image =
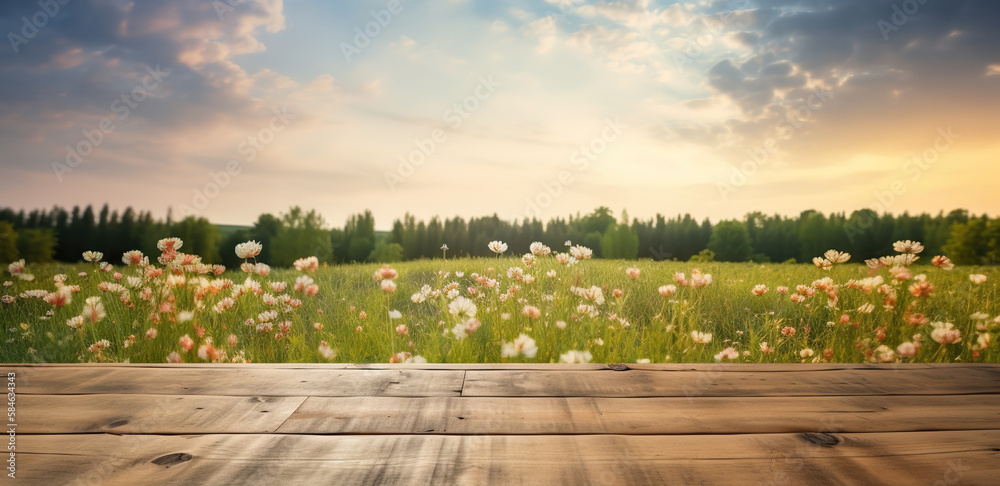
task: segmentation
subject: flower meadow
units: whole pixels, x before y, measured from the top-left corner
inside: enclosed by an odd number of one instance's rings
[[[366,265],[321,266],[315,257],[300,258],[291,269],[275,269],[255,261],[263,246],[251,240],[233,249],[243,262],[237,270],[206,264],[196,255],[182,253],[183,241],[175,237],[158,241],[159,256],[130,251],[115,260],[93,251],[83,252],[84,263],[72,265],[10,263],[0,291],[0,319],[4,340],[0,357],[3,362],[228,362],[377,362],[400,363],[445,362],[781,362],[1000,362],[993,339],[1000,325],[996,270],[986,267],[957,267],[945,256],[926,257],[919,242],[899,241],[894,255],[853,263],[849,254],[831,250],[813,260],[814,265],[594,260],[592,250],[569,242],[559,251],[535,242],[521,254],[500,240],[489,243],[493,258],[420,260],[388,266]]]

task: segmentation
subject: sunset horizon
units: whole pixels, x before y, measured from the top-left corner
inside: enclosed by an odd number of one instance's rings
[[[793,216],[809,208],[825,213],[870,209],[893,214],[967,210],[974,214],[1000,214],[993,187],[1000,146],[989,129],[1000,90],[1000,53],[987,21],[997,8],[984,2],[837,2],[820,8],[796,1],[618,2],[528,1],[502,5],[454,0],[423,3],[393,0],[333,6],[318,2],[40,2],[0,8],[0,27],[8,33],[2,74],[7,110],[0,120],[3,155],[2,205],[25,209],[109,204],[113,209],[151,210],[156,217],[204,216],[216,224],[250,225],[261,213],[278,213],[292,206],[318,210],[335,227],[360,210],[371,209],[381,231],[408,212],[420,219],[497,215],[503,219],[564,217],[603,206],[644,219],[688,213],[700,220],[740,219],[750,211]]]
[[[32,484],[297,484],[378,485],[995,484],[1000,476],[1000,196],[1000,122],[1000,2],[985,0],[20,0],[0,4],[0,293],[0,374],[6,381],[4,476]]]

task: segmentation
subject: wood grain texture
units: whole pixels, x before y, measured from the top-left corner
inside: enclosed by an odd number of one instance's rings
[[[1000,367],[908,367],[876,369],[832,369],[807,371],[727,372],[711,367],[697,370],[631,369],[616,371],[606,368],[567,368],[563,366],[550,370],[532,367],[501,370],[339,369],[251,367],[194,368],[144,367],[24,367],[17,369],[21,394],[195,394],[241,396],[435,396],[583,396],[618,397],[677,396],[775,396],[960,394],[972,388],[975,393],[1000,393]]]
[[[996,484],[1000,474],[1000,365],[943,365],[546,365],[542,364],[462,365],[158,365],[52,365],[0,366],[17,374],[17,484],[168,484],[547,484]]]
[[[241,397],[190,395],[23,395],[19,401],[18,433],[27,434],[80,433],[156,434],[242,433],[274,433],[305,400],[305,397]]]
[[[277,429],[279,433],[360,434],[481,434],[504,435],[563,434],[609,434],[654,435],[826,432],[894,432],[940,430],[1000,429],[1000,395],[966,395],[956,396],[755,397],[751,398],[704,397],[692,398],[599,398],[583,397],[491,398],[473,397],[407,398],[361,397],[340,398],[310,397]]]
[[[19,394],[160,394],[167,395],[288,396],[455,396],[460,395],[465,372],[460,370],[425,371],[419,370],[386,370],[288,369],[247,367],[241,368],[150,368],[118,366],[114,367],[35,367],[21,369],[18,374],[20,381],[18,388]]]
[[[108,485],[160,484],[165,485],[215,484],[547,484],[865,484],[930,484],[937,480],[958,478],[962,484],[991,484],[1000,476],[1000,431],[931,432],[811,435],[801,434],[768,434],[677,436],[579,435],[542,436],[425,436],[421,435],[341,436],[290,435],[118,436],[43,435],[22,437],[21,479],[28,484],[62,484],[70,473],[82,480]]]
[[[174,369],[195,368],[280,369],[342,369],[369,370],[373,369],[394,370],[530,370],[559,371],[606,370],[615,365],[624,365],[631,369],[663,371],[770,372],[797,371],[820,371],[849,369],[887,371],[911,369],[931,369],[941,365],[922,363],[793,363],[788,364],[774,363],[724,363],[650,364],[624,363],[610,364],[596,363],[578,364],[556,363],[413,363],[407,364],[369,363],[257,363],[241,364],[203,363],[131,363],[128,368],[167,368]],[[122,363],[47,363],[43,364],[15,364],[3,365],[14,369],[33,368],[109,368],[122,367]],[[947,368],[992,368],[997,365],[986,363],[950,363]]]
[[[712,371],[670,372],[645,370],[611,371],[566,371],[555,373],[540,371],[468,371],[462,395],[491,397],[546,396],[566,397],[577,396],[600,397],[790,396],[905,395],[936,395],[982,393],[1000,394],[1000,368],[957,368],[938,367],[925,369],[904,369],[874,372],[867,370],[794,371],[774,373],[725,373]]]
[[[27,395],[21,398],[20,434],[83,433],[154,434],[235,433],[340,434],[467,434],[529,435],[538,434],[626,434],[637,435],[826,432],[900,432],[907,431],[1000,429],[1000,395],[910,396],[699,398],[606,398],[572,397],[563,398],[399,397],[237,397],[191,395]]]

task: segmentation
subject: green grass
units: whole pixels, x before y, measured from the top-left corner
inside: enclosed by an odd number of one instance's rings
[[[589,351],[594,362],[712,362],[721,350],[732,346],[738,355],[734,362],[865,362],[882,359],[898,362],[1000,362],[995,342],[980,350],[979,335],[996,333],[1000,276],[994,268],[958,267],[951,271],[920,265],[911,266],[914,275],[923,273],[937,288],[931,297],[916,298],[907,291],[913,280],[891,285],[899,299],[892,310],[885,309],[882,294],[846,288],[847,280],[869,277],[867,266],[849,263],[824,271],[808,265],[585,260],[567,268],[544,256],[525,272],[537,279],[528,285],[507,277],[508,267],[526,267],[515,258],[430,260],[393,264],[399,274],[395,293],[385,293],[373,277],[378,265],[323,266],[314,274],[276,268],[268,277],[250,274],[270,295],[288,294],[302,305],[285,313],[265,304],[261,295],[250,293],[235,299],[236,306],[220,314],[211,308],[233,289],[207,293],[196,303],[197,288],[217,278],[242,283],[248,275],[232,269],[219,277],[186,273],[187,285],[168,288],[165,273],[125,292],[133,304],[130,309],[116,293],[97,290],[101,281],[114,281],[112,272],[134,277],[138,268],[116,265],[114,272],[97,271],[95,264],[30,266],[24,271],[37,277],[31,282],[9,277],[0,294],[17,297],[15,302],[0,304],[3,343],[0,349],[1,362],[163,362],[174,351],[186,362],[199,362],[198,349],[211,338],[223,361],[280,362],[388,362],[394,353],[407,352],[431,362],[557,362],[568,350]],[[450,332],[461,320],[448,312],[449,297],[443,293],[416,304],[410,297],[425,285],[437,291],[455,281],[459,295],[473,298],[481,326],[462,340]],[[81,287],[69,304],[57,309],[42,299],[17,296],[30,289],[56,290],[52,275],[67,274],[66,284]],[[837,309],[828,307],[828,296],[820,290],[800,304],[788,299],[798,286],[829,276],[839,285]],[[658,287],[674,283],[674,272],[690,274],[694,267],[712,275],[714,283],[702,288],[680,287],[671,298],[660,297]],[[99,296],[108,316],[75,330],[66,325],[68,319],[81,314],[86,297]],[[594,306],[599,314],[592,318],[577,309],[588,301],[570,292],[570,286],[588,287],[601,286],[606,303]],[[535,356],[502,357],[502,342],[513,342],[521,333],[533,339],[538,347]],[[941,345],[930,338],[934,321],[953,323],[961,333],[961,342]],[[280,311],[271,331],[262,332],[244,322],[272,308]],[[320,290],[314,297],[292,290],[297,276],[312,276]],[[884,352],[915,339],[920,345],[916,356],[906,357]],[[499,280],[495,289],[485,289],[472,279],[473,272]],[[691,331],[712,333],[712,341],[704,345],[693,341]],[[929,323],[912,325],[906,317],[918,312],[927,316]],[[178,340],[186,334],[196,342],[190,351],[183,351]],[[539,308],[542,316],[533,319],[522,313],[526,304]],[[318,350],[324,340],[337,355],[327,360]],[[968,277],[972,272],[988,275],[986,283],[973,284]],[[760,297],[750,294],[756,284],[766,284],[770,290]],[[94,353],[87,347],[106,339],[111,346]],[[278,293],[269,288],[270,282],[287,282],[287,289]],[[290,322],[290,332],[278,339],[279,322]],[[625,275],[630,265],[642,270],[638,280]],[[504,301],[499,297],[514,285],[520,289]],[[193,311],[193,319],[180,323],[182,311]],[[144,286],[153,292],[150,301],[140,298]],[[870,314],[857,309],[868,302],[875,306]],[[893,279],[884,268],[878,272],[888,283]],[[403,317],[390,320],[389,310],[398,310]],[[987,313],[987,320],[973,320],[973,313]],[[788,295],[779,295],[777,286],[789,286]],[[399,324],[407,325],[407,335],[395,332]],[[145,338],[148,329],[156,329],[156,338]],[[761,352],[764,341],[774,352]],[[623,291],[620,299],[612,296],[615,289]],[[556,278],[545,276],[554,269]]]

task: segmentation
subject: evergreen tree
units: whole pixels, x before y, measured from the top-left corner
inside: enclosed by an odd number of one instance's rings
[[[616,224],[609,225],[606,230],[601,242],[601,251],[600,255],[605,258],[628,259],[634,259],[638,257],[639,243],[639,238],[628,224],[628,212],[623,210],[621,221]]]
[[[397,243],[390,243],[385,241],[381,241],[376,244],[374,249],[367,259],[368,261],[380,263],[389,263],[402,261],[404,253],[401,245]]]
[[[53,257],[55,252],[56,240],[53,230],[48,228],[26,228],[19,231],[17,237],[16,242],[20,256],[30,263],[45,263],[53,261]]]
[[[952,226],[951,236],[948,242],[944,247],[945,254],[949,256],[955,264],[968,265],[980,264],[982,259],[990,253],[990,242],[987,236],[987,223],[985,219],[972,218],[964,222],[957,223]]]
[[[745,224],[737,220],[721,221],[715,226],[708,244],[708,249],[714,253],[714,258],[718,261],[739,262],[748,261],[752,254],[749,232]]]
[[[296,206],[281,216],[281,225],[277,233],[271,240],[272,250],[271,255],[272,265],[288,267],[297,259],[310,256],[316,256],[323,261],[330,261],[333,256],[330,245],[331,236],[321,215],[313,209],[307,212]]]
[[[256,258],[257,261],[271,264],[270,254],[272,239],[277,236],[283,225],[281,219],[269,213],[260,214],[250,233],[253,240],[262,244],[263,248],[261,252]]]
[[[7,221],[0,221],[0,263],[7,263],[12,262],[18,259],[19,255],[17,243],[18,236],[14,229],[14,225]]]
[[[69,243],[71,236],[69,230],[69,214],[62,208],[57,206],[53,208],[54,218],[54,232],[56,240],[55,259],[61,261],[76,261],[76,256],[71,253],[71,249]]]

